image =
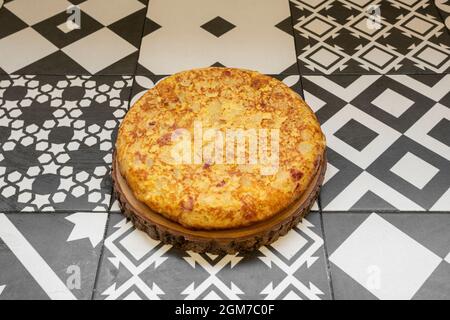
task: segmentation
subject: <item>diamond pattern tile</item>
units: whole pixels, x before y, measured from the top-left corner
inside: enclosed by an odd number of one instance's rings
[[[146,1],[123,1],[87,0],[82,2],[61,0],[15,0],[7,2],[0,11],[0,24],[8,26],[0,30],[0,67],[5,73],[28,74],[58,74],[62,75],[81,74],[115,74],[132,75],[135,71],[146,10]]]
[[[387,299],[391,300],[420,299],[449,299],[450,290],[447,280],[450,274],[450,265],[444,260],[450,240],[447,230],[450,226],[450,216],[435,214],[428,215],[406,214],[400,215],[389,213],[379,214],[375,213],[369,214],[347,214],[329,213],[324,216],[324,221],[328,252],[330,252],[331,274],[336,299]],[[429,234],[429,230],[433,230],[433,235]]]
[[[298,55],[301,72],[305,74],[380,74],[393,73],[408,74],[415,73],[438,74],[448,72],[450,67],[450,36],[442,19],[439,12],[431,1],[402,1],[398,0],[380,1],[324,0],[320,1],[290,0]],[[437,5],[448,11],[448,5]]]
[[[364,211],[426,211],[430,210],[449,211],[450,207],[443,202],[448,199],[449,181],[446,177],[450,174],[450,158],[448,142],[445,137],[448,130],[447,122],[450,105],[448,100],[450,79],[448,75],[419,75],[415,76],[397,75],[386,76],[372,75],[356,76],[305,76],[302,81],[306,99],[316,111],[326,136],[329,150],[328,159],[332,171],[327,173],[326,180],[321,193],[321,203],[323,211],[345,211],[349,210]]]

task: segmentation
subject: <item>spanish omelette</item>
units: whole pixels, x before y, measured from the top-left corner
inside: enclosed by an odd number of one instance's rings
[[[204,230],[227,229],[248,226],[267,219],[285,208],[302,195],[318,171],[325,152],[325,138],[315,115],[300,96],[279,80],[253,71],[230,68],[205,68],[182,72],[163,79],[130,108],[119,129],[116,145],[116,153],[119,169],[136,198],[158,213],[188,228]],[[204,150],[215,143],[217,135],[209,137],[201,136],[200,143],[196,139],[196,126],[200,122],[204,133],[211,128],[227,137],[226,132],[240,129],[246,132],[278,132],[277,148],[273,149],[274,140],[269,141],[266,148],[278,154],[277,164],[260,161],[250,161],[250,138],[245,143],[245,161],[219,161],[210,154],[209,159]],[[179,143],[180,132],[188,137],[183,146],[191,147],[188,154],[191,161],[180,162],[173,150]],[[228,154],[228,149],[224,148],[224,159]]]

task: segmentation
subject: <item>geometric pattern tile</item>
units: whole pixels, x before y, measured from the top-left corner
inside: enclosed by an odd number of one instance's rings
[[[4,212],[9,211],[83,211],[87,210],[104,211],[108,209],[111,195],[110,166],[115,132],[128,107],[132,78],[120,76],[113,77],[67,76],[3,76],[0,81],[0,210]]]
[[[382,76],[378,75],[348,76],[307,76],[302,79],[306,100],[316,112],[327,138],[329,167],[321,194],[321,202],[323,211],[450,211],[449,193],[450,187],[450,143],[448,139],[450,119],[450,105],[448,97],[450,93],[450,75],[398,75]]]
[[[146,0],[134,0],[129,1],[113,0],[87,0],[82,2],[71,0],[14,0],[6,2],[0,12],[0,24],[3,28],[0,32],[0,71],[11,74],[133,74],[136,66],[146,9]]]
[[[8,214],[0,213],[0,283],[0,300],[62,300],[90,300],[94,288],[96,271],[98,266],[107,219],[107,213],[81,213],[53,215],[46,214],[32,215]]]
[[[450,285],[448,281],[450,274],[450,264],[444,260],[447,254],[450,243],[450,215],[434,214],[411,214],[405,213],[401,215],[388,213],[382,214],[364,214],[360,213],[350,214],[329,213],[324,215],[324,222],[327,246],[330,255],[331,275],[336,299],[399,299],[403,300],[416,299],[441,299],[448,300],[450,296]]]
[[[155,0],[149,2],[148,10],[140,52],[138,74],[149,75],[166,75],[192,68],[219,65],[257,70],[266,74],[285,74],[298,73],[296,61],[296,55],[288,2],[275,0],[261,1],[256,0],[234,1],[219,1],[197,0],[182,1],[170,0]],[[200,14],[197,8],[203,8]]]
[[[450,6],[447,2],[446,0],[434,0],[434,3],[440,12],[446,26],[449,31],[450,29]]]
[[[321,230],[320,217],[318,213],[313,213],[293,230],[273,244],[262,248],[251,256],[199,254],[192,252],[182,252],[152,239],[134,228],[121,214],[111,214],[95,295],[94,299],[148,299],[152,300],[161,299],[205,300],[212,299],[331,299],[327,275]]]
[[[427,73],[442,73],[450,71],[450,36],[437,10],[431,1],[425,0],[410,1],[392,0],[355,1],[351,0],[320,0],[316,1],[296,0],[291,0],[291,6],[298,57],[302,74],[376,74],[397,73],[414,74]]]

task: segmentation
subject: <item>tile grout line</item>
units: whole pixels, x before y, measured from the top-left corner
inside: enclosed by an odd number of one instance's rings
[[[322,207],[321,202],[321,196],[319,192],[318,202],[319,210],[319,214],[321,226],[321,229],[323,237],[323,242],[325,258],[326,270],[327,271],[328,283],[330,291],[331,296],[331,300],[337,300],[335,299],[334,288],[332,278],[330,261],[329,260],[329,256],[325,231],[324,224]]]
[[[301,80],[302,75],[300,66],[300,62],[298,57],[297,48],[297,42],[295,34],[294,23],[293,13],[291,8],[291,4],[292,5],[290,0],[287,0],[288,2],[290,17],[291,26],[292,30],[292,35],[294,42],[294,47],[295,57],[298,75],[299,75]],[[303,86],[302,88],[302,94],[303,92]],[[301,84],[302,86],[302,81]]]
[[[437,11],[438,15],[441,19],[441,23],[444,25],[444,29],[446,30],[449,35],[450,35],[450,29],[448,29],[445,23],[446,19],[446,17],[444,17],[442,10],[437,7],[434,1],[432,1],[432,5],[435,9]]]
[[[110,218],[111,214],[112,213],[108,212],[107,220],[106,221],[102,244],[100,251],[100,254],[98,260],[98,264],[96,270],[94,281],[94,285],[92,291],[90,300],[94,300],[94,297],[96,292],[99,279],[99,275],[103,257],[105,245],[105,242],[109,225]]]
[[[91,296],[90,300],[94,300],[95,295],[97,291],[100,270],[105,249],[105,242],[107,235],[107,233],[111,216],[111,209],[114,203],[114,186],[112,183],[111,190],[111,200],[108,209],[108,215],[103,236],[102,246],[99,257],[94,281],[94,285]],[[149,7],[149,0],[146,5],[142,27],[140,41],[138,51],[138,56],[135,65],[133,74],[131,76],[132,78],[128,102],[128,106],[127,111],[131,108],[131,104],[133,97],[133,90],[135,83],[136,76],[139,63],[139,59],[141,52],[143,36],[145,28],[147,15]],[[120,76],[128,76],[123,74]],[[114,146],[112,152],[114,152]]]
[[[146,5],[142,28],[141,30],[140,41],[138,51],[138,56],[136,61],[134,70],[133,75],[133,80],[132,89],[134,85],[134,80],[137,75],[137,72],[139,64],[139,60],[141,52],[142,46],[142,42],[144,37],[144,33],[145,29],[147,16],[149,9],[150,1],[152,0],[147,0]],[[132,96],[132,92],[130,92],[130,104],[131,102]],[[129,107],[130,109],[130,105],[129,103]]]

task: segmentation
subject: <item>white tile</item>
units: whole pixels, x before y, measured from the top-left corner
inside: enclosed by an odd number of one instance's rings
[[[325,175],[323,184],[327,183],[331,178],[339,172],[339,169],[338,169],[330,163],[327,164],[327,169]]]
[[[37,61],[58,50],[59,49],[37,32],[31,28],[26,28],[0,40],[0,67],[8,73],[12,73],[32,63]]]
[[[57,26],[58,29],[65,33],[68,33],[74,30],[80,29],[81,27],[72,21],[70,20],[68,20],[68,21],[61,24]]]
[[[450,109],[447,107],[438,103],[416,122],[413,126],[409,128],[405,135],[419,143],[430,150],[436,153],[450,161],[450,146],[449,146],[427,134],[443,119],[450,120]]]
[[[322,107],[327,103],[312,94],[306,91],[304,91],[305,101],[311,108],[314,112],[316,112],[322,108]]]
[[[143,38],[140,54],[139,62],[142,66],[156,74],[171,74],[182,70],[210,65],[218,62],[229,67],[238,67],[257,70],[263,73],[272,74],[279,74],[296,63],[295,43],[292,36],[274,26],[290,16],[289,1],[269,0],[264,1],[254,0],[242,1],[238,0],[220,1],[198,0],[194,2],[174,0],[153,0],[149,2],[148,17],[163,27]],[[218,38],[199,27],[218,16],[219,16],[237,27]]]
[[[352,233],[330,257],[330,261],[336,265],[370,292],[380,299],[411,299],[442,261],[442,259],[403,232],[386,221],[376,214],[372,214]]]
[[[420,53],[417,57],[435,66],[439,66],[444,60],[448,59],[448,55],[445,54],[431,47],[428,47]]]
[[[53,16],[59,13],[66,11],[68,7],[72,6],[72,4],[65,0],[17,0],[6,3],[5,6],[8,10],[12,12],[22,20],[31,26],[35,24]]]
[[[148,253],[157,246],[160,242],[152,239],[147,235],[141,231],[135,230],[128,235],[123,239],[120,242],[131,255],[137,260],[141,259]]]
[[[373,0],[348,0],[351,2],[358,5],[358,6],[363,7],[367,5],[368,3],[372,1]]]
[[[415,5],[413,4],[417,3],[418,0],[398,0],[396,1],[400,1],[400,2],[410,6]]]
[[[312,7],[315,8],[327,1],[329,0],[297,0],[297,2],[302,3],[304,4]]]
[[[138,50],[129,43],[113,32],[106,28],[104,28],[76,42],[75,42],[64,48],[61,50],[91,73],[93,74],[98,72],[136,51]]]
[[[326,67],[328,67],[339,59],[339,56],[328,50],[324,48],[321,48],[316,52],[312,55],[309,58],[320,64]]]
[[[448,188],[448,189],[433,206],[433,207],[430,208],[430,211],[444,211],[449,212],[450,210],[450,188]],[[450,256],[448,257],[449,259],[450,257]]]
[[[290,259],[303,247],[307,244],[307,240],[303,237],[295,230],[292,230],[285,235],[286,236],[281,237],[275,242],[270,245],[288,259]]]
[[[407,28],[412,30],[422,35],[429,31],[433,26],[434,25],[424,20],[417,17],[415,17],[412,19],[407,23],[405,25]]]
[[[316,18],[310,22],[305,25],[304,24],[304,28],[309,30],[315,34],[321,36],[333,27],[333,26],[320,19]]]
[[[446,256],[445,261],[449,263],[450,263],[450,251],[449,254]]]
[[[137,0],[129,0],[125,1],[121,0],[88,0],[80,4],[80,9],[101,23],[106,26],[111,24],[141,9],[145,7],[142,3]]]
[[[374,100],[373,99],[372,104],[398,118],[415,103],[406,97],[388,88]]]
[[[363,58],[371,62],[379,67],[383,66],[390,61],[393,57],[393,56],[375,47],[364,55],[363,54]]]
[[[439,171],[437,168],[413,154],[408,152],[389,170],[391,171],[406,181],[418,188],[422,190]]]

